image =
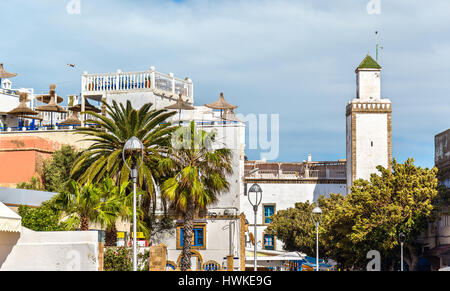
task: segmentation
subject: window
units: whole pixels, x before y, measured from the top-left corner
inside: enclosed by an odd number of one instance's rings
[[[264,224],[268,224],[272,223],[272,219],[270,217],[275,214],[275,205],[271,204],[269,205],[263,205],[263,216],[264,214],[263,220]]]
[[[264,237],[264,249],[267,250],[274,250],[275,248],[274,236],[272,235],[265,234]]]
[[[194,226],[192,237],[192,247],[202,249],[206,247],[205,232],[206,226],[202,225],[198,226]],[[178,237],[177,248],[180,248],[179,249],[183,247],[184,233],[184,228],[180,227],[178,227]]]

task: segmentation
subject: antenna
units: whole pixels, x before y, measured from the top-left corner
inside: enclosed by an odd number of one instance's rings
[[[376,37],[376,61],[378,64],[379,54],[379,48],[378,35],[378,31],[375,31]]]
[[[377,64],[379,61],[379,51],[384,49],[383,48],[383,47],[379,45],[378,31],[375,31],[376,37],[376,60]]]

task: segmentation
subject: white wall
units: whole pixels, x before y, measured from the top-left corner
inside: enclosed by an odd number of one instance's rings
[[[10,271],[14,270],[21,271],[98,271],[98,232],[94,231],[86,232],[35,232],[23,227],[21,233],[14,233],[0,232],[0,271]]]
[[[202,256],[204,263],[210,260],[213,260],[226,267],[226,258],[229,254],[230,241],[232,244],[233,250],[233,254],[235,258],[239,257],[240,245],[239,241],[240,237],[239,233],[240,229],[239,220],[219,219],[208,219],[206,222],[206,248],[202,250],[197,250]],[[168,259],[176,263],[183,250],[178,250],[176,245],[177,239],[176,230],[172,235],[168,234],[153,243],[156,245],[160,243],[163,243],[167,245]],[[231,221],[233,223],[231,241],[230,239],[229,230],[229,225]],[[235,260],[235,266],[238,267],[238,260]]]
[[[368,180],[372,173],[378,173],[376,167],[380,165],[387,168],[388,164],[388,147],[387,114],[374,113],[367,114],[369,113],[360,114],[356,113],[356,179],[360,179],[360,178]],[[373,147],[371,146],[371,142],[373,142]]]
[[[379,100],[381,97],[381,89],[380,70],[360,70],[357,74],[357,98],[360,98],[362,100]]]
[[[263,191],[262,201],[257,213],[257,233],[258,249],[262,249],[263,245],[263,235],[264,231],[267,227],[263,222],[263,204],[276,204],[275,209],[276,212],[290,208],[295,208],[295,203],[308,201],[311,202],[315,202],[319,197],[323,195],[327,196],[331,193],[346,195],[347,191],[346,184],[282,184],[270,184],[258,183]],[[254,233],[254,213],[253,208],[248,200],[248,196],[241,195],[241,208],[249,222],[249,232]],[[276,250],[283,250],[283,245],[281,241],[277,240],[276,243]],[[248,184],[248,188],[250,188],[252,184]]]

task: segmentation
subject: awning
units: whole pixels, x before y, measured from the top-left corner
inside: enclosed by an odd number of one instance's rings
[[[21,217],[2,203],[1,201],[0,204],[0,231],[7,232],[21,232]]]

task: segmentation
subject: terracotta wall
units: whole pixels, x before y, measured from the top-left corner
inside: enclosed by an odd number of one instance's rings
[[[16,183],[28,182],[37,172],[45,159],[51,156],[54,151],[61,148],[61,144],[50,140],[34,136],[12,137],[1,136],[0,139],[0,186],[7,187],[15,187]]]

